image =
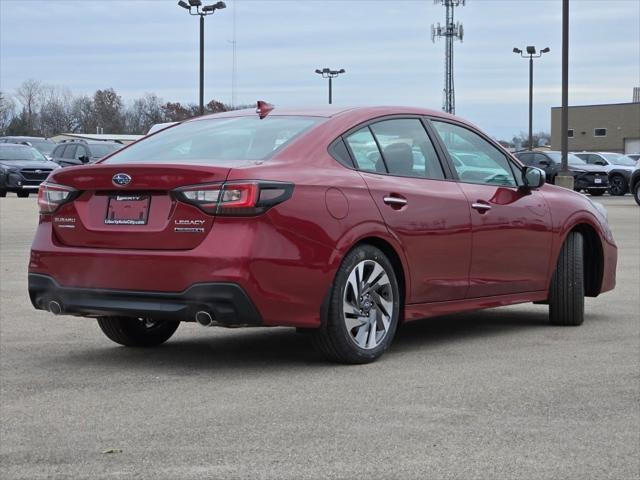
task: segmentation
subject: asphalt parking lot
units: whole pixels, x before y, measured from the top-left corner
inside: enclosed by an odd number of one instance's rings
[[[208,329],[185,323],[167,344],[153,350],[129,349],[111,343],[92,320],[55,316],[31,309],[26,288],[26,272],[31,238],[37,222],[36,199],[0,199],[0,408],[0,477],[5,479],[70,478],[142,478],[157,479],[221,478],[290,479],[342,478],[499,479],[529,478],[570,479],[638,479],[640,475],[640,210],[629,195],[622,198],[603,197],[619,248],[618,283],[615,291],[587,301],[585,325],[578,328],[549,327],[546,306],[524,305],[420,321],[404,327],[389,352],[379,362],[364,366],[341,366],[325,363],[304,336],[291,329]]]

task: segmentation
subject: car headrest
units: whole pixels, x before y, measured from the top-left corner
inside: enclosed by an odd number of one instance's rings
[[[411,175],[414,173],[413,169],[414,163],[412,147],[405,143],[394,143],[387,146],[384,150],[384,157],[390,173],[394,173],[406,175]]]

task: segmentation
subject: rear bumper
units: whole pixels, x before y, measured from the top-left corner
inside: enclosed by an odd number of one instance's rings
[[[62,287],[50,276],[39,274],[29,274],[28,281],[30,299],[36,309],[49,310],[49,302],[54,301],[59,303],[64,314],[87,316],[126,316],[189,321],[194,320],[196,312],[203,311],[210,313],[216,323],[225,326],[255,326],[262,325],[262,319],[256,307],[242,288],[235,283],[205,283],[195,284],[181,292],[159,292]]]

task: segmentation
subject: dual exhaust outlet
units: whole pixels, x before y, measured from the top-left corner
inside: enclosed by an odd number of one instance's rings
[[[199,324],[203,326],[208,327],[215,326],[216,323],[212,315],[206,311],[202,310],[195,313],[195,321]],[[58,301],[54,300],[50,300],[47,305],[47,308],[49,312],[55,315],[59,315],[63,313],[63,307]]]

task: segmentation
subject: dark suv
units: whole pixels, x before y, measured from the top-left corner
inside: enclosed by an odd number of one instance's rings
[[[15,192],[18,197],[28,197],[30,193],[36,193],[41,183],[48,177],[49,173],[60,167],[56,164],[48,160],[37,150],[31,146],[20,144],[0,143],[0,197],[5,197],[8,192]]]
[[[603,195],[609,187],[608,174],[605,168],[601,166],[590,165],[575,155],[568,153],[568,160],[569,173],[574,177],[574,190],[578,191],[585,190],[590,194],[596,196]],[[555,151],[536,152],[530,151],[515,153],[516,157],[526,165],[536,167],[545,171],[548,183],[555,183],[555,178],[560,170],[561,162],[561,152]]]
[[[36,149],[49,160],[51,159],[51,154],[56,145],[55,141],[42,137],[20,136],[8,136],[4,137],[0,137],[0,143],[7,143],[22,144],[34,147]]]
[[[122,148],[123,144],[115,142],[107,141],[66,140],[57,145],[52,154],[52,160],[63,167],[70,166],[75,166],[94,162]]]

